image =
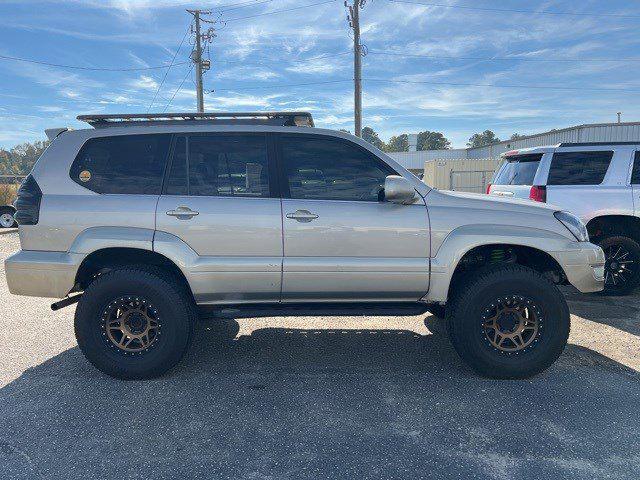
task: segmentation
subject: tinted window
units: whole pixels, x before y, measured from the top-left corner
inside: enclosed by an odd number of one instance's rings
[[[498,185],[533,185],[534,178],[543,154],[531,154],[529,155],[511,156],[507,159],[505,164],[500,170],[492,183]]]
[[[319,199],[365,201],[379,201],[386,175],[396,174],[375,156],[353,144],[338,140],[298,136],[300,137],[282,137],[282,155],[285,173],[288,183],[291,198],[304,199]]]
[[[197,136],[181,137],[176,142],[169,176],[165,190],[165,194],[201,196],[224,196],[269,197],[268,160],[265,136],[227,135],[211,135]]]
[[[568,152],[554,153],[547,183],[549,185],[596,185],[601,184],[603,180],[613,155],[613,151],[603,151],[599,152],[592,151],[588,152]]]
[[[77,183],[95,192],[109,194],[159,194],[160,192],[170,139],[170,135],[129,135],[125,136],[104,137],[91,139],[83,146],[75,159],[70,171],[71,178]]]
[[[634,164],[632,174],[631,183],[636,185],[640,184],[640,151],[635,152]]]

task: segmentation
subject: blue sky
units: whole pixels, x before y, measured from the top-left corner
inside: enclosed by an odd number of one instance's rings
[[[578,124],[614,121],[617,110],[623,112],[623,121],[640,121],[640,2],[616,0],[498,1],[405,0],[429,5],[399,3],[388,0],[369,0],[361,14],[362,38],[370,53],[364,58],[364,124],[372,126],[385,139],[394,134],[424,130],[442,131],[456,147],[462,147],[472,133],[492,128],[501,138]],[[52,63],[87,67],[138,68],[169,64],[191,21],[184,8],[210,8],[218,12],[217,36],[211,46],[212,69],[205,76],[207,110],[303,109],[312,111],[318,126],[353,130],[352,58],[348,53],[352,45],[342,1],[294,0],[226,0],[197,2],[174,0],[110,0],[60,1],[0,0],[0,54]],[[0,59],[0,146],[9,147],[21,142],[44,138],[43,129],[58,126],[83,127],[74,117],[87,113],[147,112],[166,69],[120,72],[76,70]],[[195,110],[195,88],[189,64],[178,64],[170,69],[150,111],[162,111],[176,94],[167,111]],[[188,60],[188,35],[176,59],[177,64]],[[221,12],[218,6],[234,4]],[[534,12],[564,13],[555,15]]]

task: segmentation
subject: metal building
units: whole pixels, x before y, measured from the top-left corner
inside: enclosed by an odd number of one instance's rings
[[[564,142],[595,142],[640,141],[640,122],[585,124],[522,137],[517,140],[509,140],[485,147],[459,149],[400,152],[389,153],[394,159],[414,173],[425,173],[425,183],[438,188],[471,191],[479,191],[489,182],[492,175],[490,170],[501,163],[499,160],[502,153],[515,149],[558,144]],[[465,161],[471,159],[481,159],[480,163]],[[472,171],[476,174],[467,173]]]

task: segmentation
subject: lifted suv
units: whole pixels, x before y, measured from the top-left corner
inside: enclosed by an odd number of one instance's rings
[[[530,148],[504,153],[505,162],[497,172],[488,193],[502,197],[527,198],[556,205],[577,215],[585,222],[592,241],[602,247],[606,256],[605,279],[605,294],[620,295],[631,293],[640,283],[640,176],[640,142],[621,142],[617,143],[563,143],[555,146]]]
[[[600,248],[588,242],[587,230],[577,217],[545,205],[469,194],[452,194],[433,190],[376,148],[358,138],[336,131],[315,129],[308,113],[251,114],[187,114],[78,117],[89,121],[96,129],[48,132],[55,138],[19,191],[17,218],[22,250],[5,261],[9,288],[14,294],[60,298],[54,309],[79,301],[75,316],[75,333],[82,352],[101,371],[120,378],[150,378],[164,373],[176,364],[188,349],[195,321],[204,309],[215,317],[245,317],[287,315],[414,315],[430,311],[446,318],[449,336],[457,352],[477,373],[496,378],[524,378],[546,369],[562,352],[569,333],[569,310],[555,283],[571,283],[584,293],[603,289],[604,255]]]

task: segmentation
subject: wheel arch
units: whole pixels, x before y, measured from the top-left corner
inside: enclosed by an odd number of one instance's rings
[[[628,236],[636,241],[640,241],[640,218],[630,215],[625,215],[614,214],[610,215],[603,215],[592,218],[586,225],[590,238],[595,242],[607,236],[614,234]]]

